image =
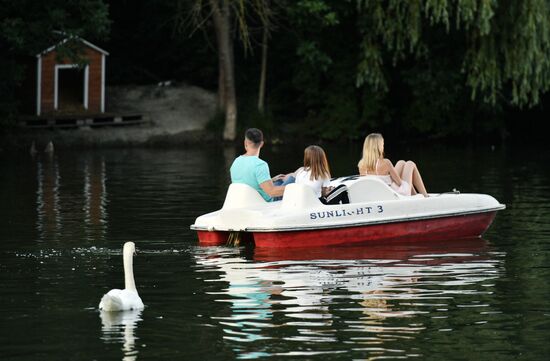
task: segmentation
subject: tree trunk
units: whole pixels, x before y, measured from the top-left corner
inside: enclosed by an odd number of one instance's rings
[[[218,105],[219,111],[223,111],[225,114],[226,102],[225,80],[224,63],[225,62],[224,57],[227,55],[219,51],[219,45],[218,48]],[[216,16],[214,21],[216,34],[216,39],[220,39],[220,28],[219,24],[220,20],[216,21]]]
[[[266,79],[267,63],[268,43],[267,45],[268,39],[268,28],[269,24],[264,24],[263,35],[262,48],[261,71],[259,87],[258,104],[258,110],[262,115],[264,112],[265,97]]]
[[[220,55],[219,60],[219,67],[218,88],[218,106],[220,110],[221,111],[225,111],[227,100],[227,98],[225,88],[225,80],[224,69],[223,65],[224,61]]]
[[[220,105],[224,98],[225,124],[223,135],[223,139],[233,141],[236,136],[237,108],[236,103],[236,95],[234,77],[233,44],[231,36],[229,0],[220,0],[221,4],[218,0],[210,0],[210,4],[212,8],[214,24],[216,29],[220,65],[219,66],[219,71],[224,73],[219,75],[219,81],[223,80],[223,94],[219,94],[220,98]],[[220,91],[222,87],[219,86]]]

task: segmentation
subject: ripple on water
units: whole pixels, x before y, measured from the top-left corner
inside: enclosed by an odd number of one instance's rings
[[[67,353],[85,359],[180,359],[184,355],[191,359],[351,359],[403,358],[430,359],[476,356],[478,352],[492,359],[512,359],[517,356],[542,360],[548,353],[547,260],[550,208],[550,181],[543,161],[526,164],[530,154],[521,154],[519,162],[496,152],[486,154],[480,149],[467,154],[460,167],[448,159],[462,159],[465,150],[420,151],[422,172],[434,191],[458,187],[461,191],[488,193],[507,205],[486,234],[492,243],[481,240],[425,245],[393,245],[303,250],[274,250],[196,247],[196,234],[187,228],[198,215],[220,208],[228,182],[227,169],[240,149],[206,149],[173,151],[123,150],[64,153],[50,159],[25,157],[7,164],[0,181],[4,191],[0,211],[5,222],[1,229],[0,278],[2,285],[3,326],[0,330],[1,355],[11,360],[66,358]],[[135,322],[104,322],[96,308],[103,292],[123,286],[121,247],[127,239],[136,242],[138,252],[134,261],[136,284],[146,307]],[[286,171],[294,167],[301,149],[285,146],[264,155],[274,170]],[[350,155],[339,147],[329,151],[336,173],[354,168],[360,145]],[[547,161],[549,152],[537,152]]]
[[[444,320],[463,309],[476,309],[480,318],[471,323],[482,326],[487,323],[488,314],[480,314],[492,306],[488,303],[471,301],[471,296],[482,297],[491,296],[491,280],[497,278],[502,271],[502,254],[483,252],[417,252],[404,259],[395,258],[335,259],[280,260],[263,262],[241,257],[237,251],[222,248],[197,250],[193,253],[196,263],[196,271],[209,283],[220,284],[207,293],[215,297],[215,301],[227,305],[226,315],[211,318],[223,326],[226,340],[238,343],[256,343],[262,345],[277,335],[296,345],[303,344],[314,350],[321,345],[331,344],[333,352],[342,339],[339,335],[348,334],[345,338],[347,344],[362,344],[385,345],[377,349],[382,357],[405,351],[395,347],[403,340],[413,340],[430,327],[428,319]],[[240,346],[248,357],[254,357],[255,352],[248,353]],[[484,245],[481,240],[474,248]],[[360,347],[355,350],[374,350]],[[287,355],[295,351],[277,353]]]

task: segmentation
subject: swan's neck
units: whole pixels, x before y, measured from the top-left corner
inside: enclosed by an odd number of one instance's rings
[[[125,289],[136,291],[136,289],[133,272],[133,255],[131,251],[129,252],[125,252],[123,256],[124,271],[125,279]]]

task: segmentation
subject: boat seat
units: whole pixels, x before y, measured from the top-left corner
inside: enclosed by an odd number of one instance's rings
[[[322,204],[311,187],[303,184],[292,183],[287,185],[286,185],[282,201],[282,209],[308,208],[317,207]]]
[[[352,183],[348,183],[348,195],[351,203],[355,203],[399,199],[399,195],[397,193],[381,180],[376,177],[363,176]]]
[[[265,205],[267,203],[257,190],[246,184],[236,183],[232,183],[229,187],[226,196],[222,209],[232,209],[245,208]]]

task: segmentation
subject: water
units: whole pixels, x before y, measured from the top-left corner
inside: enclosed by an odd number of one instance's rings
[[[441,192],[456,188],[464,192],[488,193],[507,205],[482,239],[425,244],[327,248],[294,251],[197,246],[196,235],[188,229],[198,215],[220,208],[228,182],[227,170],[238,149],[206,147],[176,150],[59,151],[54,157],[0,154],[0,359],[5,360],[159,360],[298,359],[302,360],[407,359],[546,360],[550,354],[550,224],[550,152],[543,148],[464,148],[412,146],[408,149],[393,149],[394,153],[417,161],[430,192]],[[96,311],[100,298],[109,289],[123,287],[121,247],[129,239],[139,248],[134,259],[136,283],[146,307],[143,311],[107,314]],[[268,160],[273,174],[294,170],[301,164],[301,149],[279,146],[262,150],[262,157]],[[354,174],[360,146],[325,146],[334,175]]]

